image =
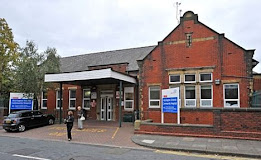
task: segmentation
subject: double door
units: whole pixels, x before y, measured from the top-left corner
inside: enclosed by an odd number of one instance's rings
[[[113,119],[113,96],[111,95],[101,95],[101,120],[108,121],[112,121]]]

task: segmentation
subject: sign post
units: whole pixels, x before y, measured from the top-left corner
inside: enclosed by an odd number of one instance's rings
[[[12,109],[13,110],[33,110],[33,94],[27,95],[29,94],[23,93],[10,93],[9,110],[9,115]]]
[[[180,115],[179,98],[179,88],[177,87],[178,88],[163,89],[162,92],[162,110],[161,123],[164,123],[164,113],[177,113],[177,124],[180,124]]]

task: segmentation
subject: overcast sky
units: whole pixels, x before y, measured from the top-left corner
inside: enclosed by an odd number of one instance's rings
[[[33,40],[38,46],[39,50],[43,51],[48,47],[54,47],[58,50],[58,54],[62,57],[96,52],[137,47],[155,45],[161,40],[178,25],[176,18],[176,11],[175,4],[177,0],[0,0],[0,17],[5,18],[12,30],[16,41],[22,48],[25,44],[26,40]],[[179,8],[182,9],[182,16],[186,11],[190,10],[197,14],[201,22],[213,29],[219,33],[225,33],[226,37],[246,49],[256,49],[254,58],[261,62],[261,0],[238,0],[234,1],[228,0],[178,0],[181,4]],[[261,73],[261,63],[253,70]]]

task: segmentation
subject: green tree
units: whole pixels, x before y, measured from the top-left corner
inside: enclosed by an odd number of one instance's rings
[[[13,87],[14,71],[15,65],[18,58],[18,54],[17,50],[19,46],[14,40],[14,37],[11,28],[10,29],[5,19],[4,18],[0,18],[0,98],[3,97],[7,98],[9,94]]]
[[[45,53],[39,53],[36,44],[32,41],[27,41],[25,47],[21,49],[21,57],[20,55],[18,66],[16,70],[16,86],[18,91],[24,93],[33,93],[36,99],[38,100],[41,96],[41,92],[47,88],[48,87],[50,87],[50,84],[48,85],[44,83],[44,75],[47,73],[58,73],[60,64],[59,61],[60,58],[57,54],[57,50],[54,48],[50,48],[48,47],[46,51],[43,52]]]

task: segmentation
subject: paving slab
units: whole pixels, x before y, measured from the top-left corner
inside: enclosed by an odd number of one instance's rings
[[[132,136],[132,141],[139,145],[152,148],[163,149],[192,152],[201,152],[205,153],[218,154],[234,156],[239,156],[257,158],[261,158],[261,141],[244,140],[230,139],[207,138],[185,137],[178,137],[168,136],[154,135],[138,134],[134,134],[136,135]],[[154,140],[151,144],[146,143],[141,143],[142,139],[147,139]],[[169,141],[170,137],[171,137],[176,140],[174,141]]]
[[[72,130],[72,140],[71,142],[91,144],[99,145],[118,146],[123,147],[144,148],[132,142],[131,139],[134,133],[134,128],[133,123],[122,122],[122,125],[119,129],[118,122],[112,122],[94,121],[88,120],[84,122],[84,129],[80,130],[77,129],[77,123],[75,120],[74,126]],[[65,124],[55,124],[53,125],[45,126],[26,130],[25,132],[7,132],[0,128],[0,136],[5,136],[16,137],[36,139],[48,140],[63,141],[67,141],[67,133]]]

